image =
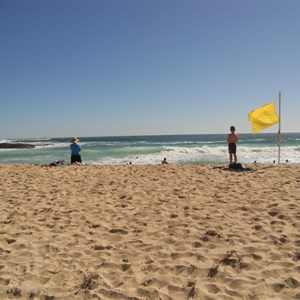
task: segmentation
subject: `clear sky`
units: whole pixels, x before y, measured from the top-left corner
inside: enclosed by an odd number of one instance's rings
[[[278,92],[282,91],[282,132],[300,132],[300,1],[284,0],[280,1],[230,0],[63,0],[0,0],[0,138],[136,135],[228,133],[230,125],[235,125],[238,133],[252,132],[247,112],[274,100],[278,111]],[[274,126],[264,132],[276,132],[278,126]]]

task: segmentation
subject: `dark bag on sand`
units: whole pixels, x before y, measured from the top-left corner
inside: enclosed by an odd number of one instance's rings
[[[244,170],[244,168],[242,164],[240,163],[231,163],[229,166],[230,169],[240,170]]]
[[[51,164],[50,162],[50,166],[58,166],[65,165],[66,164],[64,160],[57,160],[53,161]]]

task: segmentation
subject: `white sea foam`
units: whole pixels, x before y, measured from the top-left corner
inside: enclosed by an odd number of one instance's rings
[[[118,140],[111,139],[91,138],[82,138],[80,145],[82,149],[82,155],[84,163],[103,164],[127,164],[131,162],[134,164],[160,164],[165,156],[170,163],[228,163],[228,147],[226,142],[220,136],[212,137],[218,139],[213,141],[211,137],[206,137],[201,141],[198,136],[194,141],[189,135],[178,140],[173,137],[169,138],[159,137],[159,139],[143,137],[140,139],[122,137]],[[25,139],[21,140],[3,139],[0,142],[18,142],[29,143],[35,145],[36,149],[1,149],[0,162],[10,162],[47,163],[55,159],[64,159],[68,161],[70,157],[69,139]],[[237,147],[237,151],[238,161],[245,164],[255,162],[262,163],[272,163],[277,160],[278,152],[276,141],[273,137],[265,139],[262,138],[252,139],[246,135],[241,137]],[[286,142],[281,145],[281,157],[282,161],[288,161],[292,163],[300,163],[300,147],[293,137],[286,136]],[[287,142],[287,138],[292,140]]]
[[[228,163],[228,152],[227,147],[209,147],[205,146],[203,147],[193,148],[171,147],[167,147],[158,153],[143,154],[138,156],[134,155],[130,155],[121,157],[114,157],[110,156],[104,157],[94,162],[90,161],[90,163],[109,164],[126,164],[130,162],[134,164],[159,164],[165,156],[170,163]],[[237,157],[238,155],[238,161],[245,164],[254,162],[271,164],[278,159],[278,151],[277,147],[263,147],[259,148],[243,147],[238,147]],[[287,160],[292,163],[300,163],[299,155],[300,147],[281,147],[281,161],[284,162]]]
[[[37,149],[46,148],[46,149],[53,148],[64,148],[68,149],[70,144],[71,143],[46,143],[46,144],[42,142],[37,142],[33,144],[35,145]]]

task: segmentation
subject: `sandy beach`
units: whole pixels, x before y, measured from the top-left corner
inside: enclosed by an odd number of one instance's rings
[[[300,299],[300,165],[249,165],[250,171],[236,172],[211,165],[79,165],[52,167],[44,167],[37,165],[11,165],[1,164],[0,172],[0,299],[92,299],[165,300],[204,299]]]

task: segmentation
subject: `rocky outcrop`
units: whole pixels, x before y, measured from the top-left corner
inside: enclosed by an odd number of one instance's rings
[[[28,149],[35,148],[35,146],[31,144],[17,143],[0,143],[0,149]]]

